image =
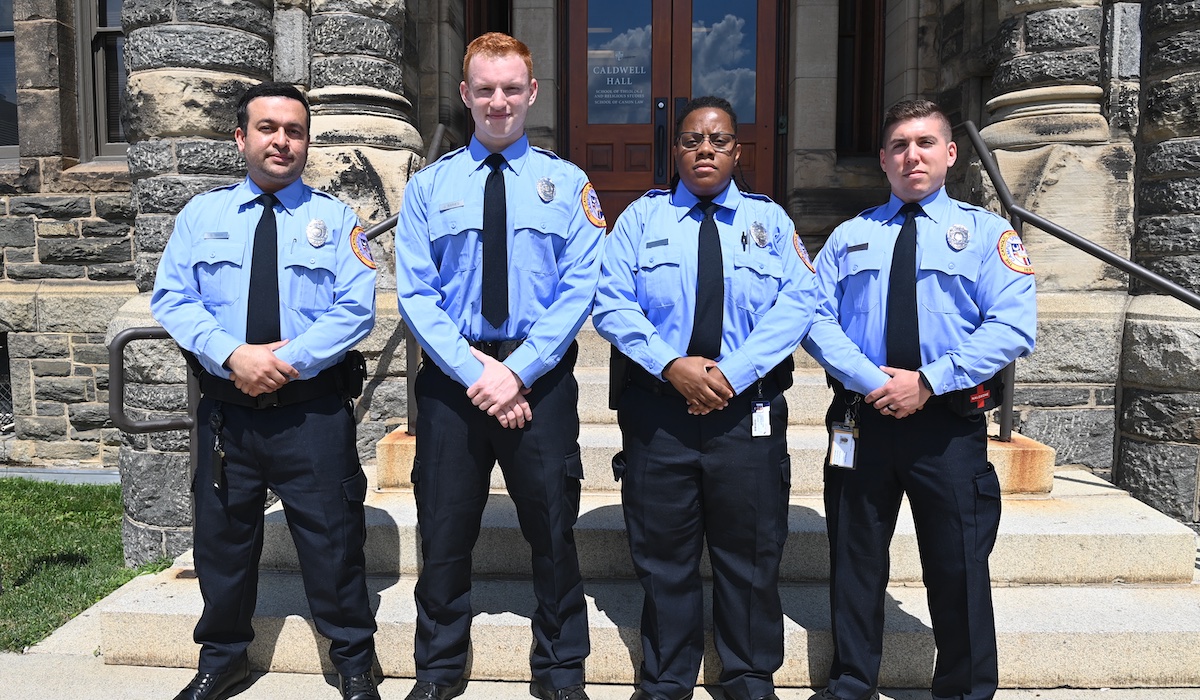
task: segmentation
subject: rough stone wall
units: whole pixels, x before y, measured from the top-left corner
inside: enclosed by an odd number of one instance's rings
[[[365,227],[385,219],[397,208],[409,175],[421,165],[422,140],[415,126],[421,80],[418,24],[407,3],[388,0],[239,0],[125,0],[123,22],[127,38],[129,163],[136,211],[136,283],[141,295],[125,304],[109,326],[109,337],[124,327],[157,325],[149,312],[148,297],[161,254],[173,228],[175,215],[197,193],[244,178],[244,163],[232,139],[237,96],[250,85],[270,79],[291,82],[306,91],[312,107],[312,142],[304,181],[337,196],[355,209]],[[125,492],[125,549],[128,562],[137,563],[162,555],[176,555],[190,545],[189,444],[186,432],[125,436],[119,460]],[[401,323],[396,307],[391,232],[371,244],[380,267],[376,329],[362,344],[371,377],[357,406],[359,458],[373,461],[376,442],[407,419],[405,357]],[[181,414],[186,411],[186,371],[174,344],[140,341],[126,350],[126,408],[131,418]]]
[[[130,200],[128,171],[123,163],[98,161],[82,163],[77,112],[74,4],[49,0],[29,0],[13,4],[19,117],[19,158],[0,162],[0,333],[8,333],[15,420],[14,432],[0,437],[5,442],[4,461],[29,467],[78,462],[110,466],[116,465],[116,435],[107,419],[107,359],[102,339],[108,317],[133,294],[133,207]]]
[[[985,105],[987,126],[981,131],[1017,203],[1120,255],[1128,255],[1134,216],[1134,148],[1126,121],[1109,119],[1114,104],[1137,89],[1113,90],[1114,83],[1136,79],[1137,34],[1124,33],[1124,4],[1082,0],[1006,0],[998,3],[995,30],[981,50],[981,60],[992,72]],[[1029,224],[1021,234],[1036,268],[1039,293],[1039,345],[1032,357],[1017,362],[1017,430],[1055,448],[1060,462],[1082,464],[1107,477],[1113,467],[1116,391],[1127,282],[1123,274]],[[977,167],[969,171],[972,182],[977,176],[983,202],[997,210],[1001,207],[992,183]]]
[[[1134,243],[1135,260],[1190,289],[1200,287],[1200,3],[1157,0],[1143,4],[1144,50],[1140,130],[1139,215]],[[1143,285],[1134,285],[1135,292],[1146,293],[1133,301],[1125,328],[1123,356],[1118,482],[1143,500],[1200,530],[1200,500],[1197,483],[1200,472],[1200,396],[1196,379],[1200,365],[1200,324],[1196,310],[1149,292]]]

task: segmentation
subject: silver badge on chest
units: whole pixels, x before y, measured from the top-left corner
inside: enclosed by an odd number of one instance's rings
[[[761,222],[755,221],[751,224],[750,231],[751,237],[759,247],[766,247],[768,241],[767,232],[764,226]]]
[[[552,201],[555,197],[556,191],[556,187],[553,181],[548,177],[544,177],[537,181],[537,191],[539,196],[543,202],[548,203]]]
[[[958,224],[954,224],[949,227],[946,234],[946,239],[949,246],[956,251],[961,251],[968,245],[970,238],[970,234],[968,230],[964,225]]]
[[[308,224],[306,228],[306,238],[313,247],[320,247],[326,242],[328,235],[328,230],[324,221],[320,219],[313,219]]]

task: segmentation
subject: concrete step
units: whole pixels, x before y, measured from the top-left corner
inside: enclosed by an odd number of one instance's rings
[[[785,392],[789,410],[789,424],[794,425],[824,426],[825,414],[832,397],[832,391],[827,387],[824,373],[814,369],[799,369],[793,373],[794,385]],[[579,386],[579,410],[581,422],[585,424],[616,424],[617,412],[608,408],[609,388],[609,377],[607,368],[577,367],[574,372]]]
[[[1053,483],[1055,453],[1053,449],[1014,433],[1012,442],[989,441],[989,459],[997,469],[1003,493],[1049,493]],[[796,495],[819,494],[823,487],[823,471],[828,442],[828,434],[823,426],[807,425],[791,425],[788,429],[788,443],[791,460],[791,494]],[[584,470],[583,489],[589,492],[619,491],[620,485],[612,476],[611,459],[621,448],[621,434],[617,425],[610,423],[581,424],[580,445]],[[411,488],[411,473],[415,451],[415,439],[400,428],[387,435],[376,445],[376,484],[382,489]],[[498,468],[492,471],[491,486],[496,489],[504,488],[503,475]]]
[[[1200,686],[1200,584],[1169,586],[1013,586],[994,589],[1001,686],[1006,687],[1070,687],[1083,688]],[[101,616],[101,652],[107,664],[194,667],[199,654],[191,633],[202,606],[198,583],[187,570],[173,569],[136,579],[93,609]],[[252,668],[278,672],[331,673],[324,642],[313,629],[298,574],[263,572],[254,626],[258,635],[249,650]],[[477,581],[472,592],[475,610],[469,678],[477,680],[527,680],[533,595],[529,581]],[[634,581],[587,582],[592,651],[587,661],[588,682],[632,684],[641,657],[638,629],[642,590]],[[823,686],[830,658],[827,588],[823,585],[787,584],[781,591],[785,616],[785,661],[774,680],[781,687]],[[924,589],[915,585],[888,588],[881,686],[928,688],[935,653]],[[371,577],[369,585],[379,627],[376,639],[379,664],[386,676],[413,677],[414,610],[412,577]],[[715,683],[720,669],[709,639],[701,681]]]
[[[990,560],[992,580],[997,583],[1041,584],[1126,583],[1185,583],[1192,580],[1196,547],[1194,532],[1084,470],[1060,471],[1053,497],[1014,496],[1005,499],[998,540]],[[419,570],[419,539],[414,498],[410,490],[371,492],[366,503],[368,516],[367,559],[369,573],[415,575]],[[633,578],[619,493],[585,493],[575,535],[585,579]],[[496,577],[530,577],[529,549],[520,532],[515,507],[505,492],[490,495],[473,561],[476,575]],[[790,501],[789,530],[780,577],[786,581],[825,581],[828,577],[828,548],[823,500],[818,496],[793,496]],[[911,514],[905,502],[891,549],[891,582],[896,583],[921,583],[920,564]],[[298,562],[280,505],[268,511],[262,565],[266,569],[297,570]],[[707,559],[702,564],[703,575],[710,576]]]

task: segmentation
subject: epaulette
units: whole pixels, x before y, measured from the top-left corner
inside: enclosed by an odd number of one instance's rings
[[[313,193],[331,200],[340,202],[337,197],[333,195],[317,189],[315,188],[310,188]]]
[[[741,192],[742,196],[751,199],[770,203],[774,203],[772,199],[768,196],[764,194],[747,192]]]
[[[536,146],[530,145],[531,149],[540,153],[548,156],[555,160],[562,160],[558,154],[551,150]]]
[[[241,181],[215,187],[205,191],[200,194],[205,194],[233,189],[240,185]]]
[[[865,217],[871,214],[880,209],[886,205],[879,205],[870,207],[859,212],[854,218]]]
[[[445,153],[440,156],[434,161],[431,163],[426,163],[425,168],[441,162],[446,161],[466,151],[468,146],[461,146]]]
[[[666,195],[669,195],[671,191],[668,189],[651,189],[642,195],[642,197],[649,198]]]

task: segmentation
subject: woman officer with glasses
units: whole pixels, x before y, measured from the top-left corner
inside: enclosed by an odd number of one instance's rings
[[[593,317],[596,329],[630,360],[618,408],[624,450],[614,458],[614,473],[622,482],[622,500],[632,558],[645,595],[640,627],[644,659],[634,700],[679,700],[692,697],[704,646],[700,559],[706,537],[712,566],[714,640],[723,668],[719,681],[730,700],[776,699],[772,675],[782,663],[783,635],[777,572],[786,535],[790,469],[786,440],[787,406],[782,392],[791,384],[792,355],[811,322],[815,301],[815,276],[788,214],[765,196],[747,193],[732,180],[740,156],[735,112],[726,100],[709,96],[691,100],[678,117],[674,150],[677,175],[670,190],[652,190],[631,204],[618,219],[605,247]]]

